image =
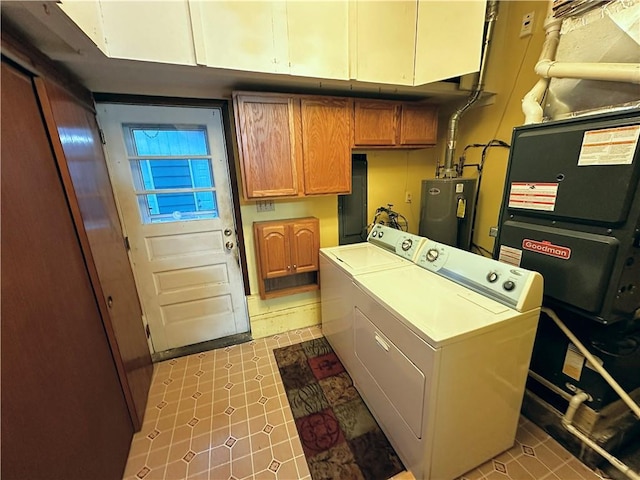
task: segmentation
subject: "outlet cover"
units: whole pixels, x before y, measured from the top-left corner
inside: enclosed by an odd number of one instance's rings
[[[275,206],[273,200],[260,200],[256,202],[256,206],[257,212],[264,212],[273,211],[275,210]]]
[[[531,35],[533,31],[534,17],[534,13],[533,11],[524,15],[522,19],[521,29],[519,34],[520,38],[522,38]]]

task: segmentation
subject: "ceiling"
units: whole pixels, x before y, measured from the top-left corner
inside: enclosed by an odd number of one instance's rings
[[[32,44],[53,60],[62,64],[77,77],[91,92],[166,96],[189,98],[230,98],[232,90],[252,90],[343,95],[379,98],[427,100],[431,103],[456,105],[465,101],[470,91],[460,89],[458,79],[413,87],[386,85],[363,82],[317,79],[287,75],[267,74],[210,68],[202,66],[188,66],[115,59],[106,57],[97,47],[58,6],[56,2],[4,1],[0,5],[3,27],[7,25],[21,34]]]

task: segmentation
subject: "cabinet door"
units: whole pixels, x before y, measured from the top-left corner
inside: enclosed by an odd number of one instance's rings
[[[437,137],[437,111],[435,107],[430,105],[419,105],[403,104],[401,109],[400,130],[400,145],[432,145],[436,143]]]
[[[367,101],[356,101],[355,104],[354,114],[355,146],[386,146],[395,145],[397,141],[398,103]]]
[[[298,192],[297,170],[295,149],[294,100],[286,96],[254,96],[238,95],[234,97],[236,127],[238,134],[243,185],[243,192],[246,199],[270,197],[296,196]]]
[[[317,271],[319,267],[318,261],[319,239],[319,224],[317,219],[312,221],[294,222],[290,225],[291,243],[291,250],[293,265],[293,270],[298,273]]]
[[[356,61],[354,79],[361,81],[389,84],[413,86],[414,74],[416,28],[417,10],[417,0],[405,1],[381,1],[355,1],[356,12],[350,27],[355,30],[351,40],[356,42],[354,48]],[[438,5],[444,2],[433,2]]]
[[[197,63],[211,67],[267,73],[289,73],[286,2],[277,1],[237,1],[233,0],[211,1],[189,0],[189,5]],[[156,5],[164,7],[165,2],[160,2]]]
[[[290,75],[332,79],[349,80],[349,31],[348,27],[349,11],[349,2],[345,1],[304,0],[287,0],[286,7]]]
[[[258,247],[260,267],[260,275],[262,279],[274,278],[292,274],[292,261],[290,253],[290,235],[287,224],[282,224],[278,224],[256,225],[255,232],[255,241],[258,242]]]
[[[120,223],[95,118],[91,112],[64,89],[49,81],[36,79],[37,90],[67,196],[78,227],[78,232],[96,295],[104,297],[98,304],[102,312],[105,328],[113,349],[120,354],[114,356],[115,364],[124,371],[121,380],[137,431],[141,428],[152,377],[153,369],[142,321],[142,315],[132,271],[128,259]]]
[[[100,21],[104,34],[104,43],[109,57],[116,58],[184,65],[197,65],[193,47],[193,37],[190,18],[189,6],[186,0],[167,2],[139,2],[135,1],[119,2],[100,2]]]
[[[352,101],[344,98],[302,98],[301,104],[303,156],[304,186],[305,194],[340,194],[351,193],[351,157],[352,135],[351,124],[352,110]]]

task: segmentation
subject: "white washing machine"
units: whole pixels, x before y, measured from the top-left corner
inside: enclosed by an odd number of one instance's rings
[[[542,299],[543,283],[541,274],[515,267],[428,240],[418,254],[416,264],[355,276],[353,342],[355,357],[350,373],[363,397],[405,465],[419,479],[453,479],[513,446]]]
[[[356,366],[353,345],[353,315],[354,309],[353,298],[354,294],[353,278],[359,274],[388,270],[411,265],[421,247],[427,239],[381,225],[375,225],[369,234],[366,242],[320,249],[320,266],[322,325],[323,333],[348,371]]]

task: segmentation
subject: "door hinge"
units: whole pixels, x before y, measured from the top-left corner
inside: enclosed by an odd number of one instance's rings
[[[99,129],[99,133],[101,142],[103,145],[106,145],[106,141],[104,133],[102,129]]]
[[[150,338],[151,335],[149,326],[147,323],[145,326],[145,330],[147,338]]]
[[[124,239],[124,244],[127,251],[130,251],[130,245],[129,241],[128,236],[125,236]]]

